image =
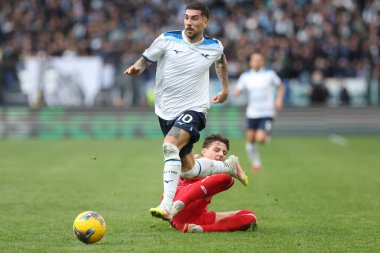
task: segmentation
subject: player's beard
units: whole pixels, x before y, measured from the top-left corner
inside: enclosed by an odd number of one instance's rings
[[[194,29],[190,28],[191,29],[187,28],[186,27],[185,32],[186,36],[191,40],[193,40],[201,33],[197,33]]]

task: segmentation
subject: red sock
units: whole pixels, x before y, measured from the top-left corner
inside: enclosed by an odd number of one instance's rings
[[[255,213],[249,210],[241,210],[241,211],[230,217],[225,218],[213,224],[209,225],[201,225],[201,228],[202,226],[204,232],[216,232],[233,231],[244,230],[248,229],[251,225],[251,224],[256,222],[256,218]]]
[[[199,199],[212,196],[218,193],[226,190],[230,188],[234,184],[234,180],[230,175],[224,174],[218,174],[207,177],[203,180],[193,184],[191,188],[187,191],[185,195],[179,197],[178,199],[185,203],[187,205],[192,202]]]

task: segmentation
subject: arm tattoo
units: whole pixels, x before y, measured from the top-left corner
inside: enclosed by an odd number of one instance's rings
[[[146,69],[147,67],[151,65],[151,62],[147,61],[144,57],[141,57],[140,59],[136,61],[133,65],[140,68],[141,69],[140,73]]]
[[[172,127],[168,134],[168,135],[174,137],[175,139],[179,139],[180,135],[180,131],[181,129],[176,127]]]
[[[222,56],[219,60],[215,62],[215,67],[216,73],[221,84],[222,84],[223,88],[228,88],[228,71],[226,58],[223,54]]]

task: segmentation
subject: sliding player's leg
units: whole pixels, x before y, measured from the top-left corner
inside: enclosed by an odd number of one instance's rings
[[[209,176],[200,181],[193,183],[190,185],[185,187],[177,192],[173,205],[172,210],[172,215],[173,217],[182,210],[186,212],[185,207],[191,203],[199,199],[204,198],[209,198],[217,194],[230,188],[234,184],[234,180],[230,175],[224,174],[219,174],[217,175]]]
[[[208,224],[207,218],[208,214],[203,216],[205,217],[199,218],[204,220],[195,221],[192,223],[186,223],[183,227],[182,231],[185,232],[222,232],[243,231],[248,229],[256,224],[256,218],[255,213],[250,210],[240,210],[242,211],[223,212],[219,212],[215,214],[215,222]]]
[[[181,174],[182,177],[186,178],[203,177],[211,175],[220,174],[228,174],[234,177],[240,181],[243,185],[248,186],[248,177],[240,166],[239,161],[237,157],[232,155],[224,161],[218,161],[212,160],[205,158],[196,159],[194,165],[190,168],[185,168]]]

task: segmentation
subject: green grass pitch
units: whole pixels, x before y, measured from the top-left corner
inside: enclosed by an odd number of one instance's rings
[[[258,230],[242,232],[197,234],[184,234],[170,228],[168,224],[149,216],[148,209],[158,204],[162,190],[162,171],[161,140],[148,140],[142,139],[118,141],[26,140],[0,140],[0,252],[380,252],[380,159],[379,150],[380,137],[350,137],[344,142],[335,142],[326,136],[314,137],[274,137],[270,144],[261,148],[264,170],[255,175],[249,171],[243,139],[232,139],[231,153],[238,155],[249,174],[250,184],[246,189],[237,182],[229,191],[220,194],[213,199],[210,210],[226,211],[242,209],[250,209],[256,212],[258,219]],[[75,238],[72,229],[72,223],[77,214],[87,210],[97,211],[106,219],[107,233],[99,243],[86,246]]]

